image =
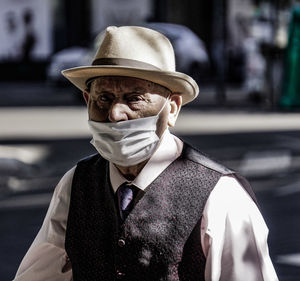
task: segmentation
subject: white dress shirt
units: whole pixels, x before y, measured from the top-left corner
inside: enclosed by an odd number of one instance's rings
[[[245,190],[239,184],[233,176],[222,176],[208,198],[204,210],[201,225],[201,244],[206,258],[205,281],[273,281],[278,280],[272,263],[269,254],[267,242],[268,230],[263,218],[256,205]],[[62,274],[62,269],[66,262],[66,253],[64,247],[66,226],[70,199],[70,194],[75,167],[66,173],[56,187],[47,214],[40,230],[20,265],[14,280],[19,281],[40,281],[44,280],[67,281],[71,280],[72,276],[71,270]],[[183,145],[181,140],[170,134],[167,129],[158,148],[142,170],[132,183],[143,190],[169,165],[181,154]],[[114,192],[126,180],[114,165],[110,162],[110,179]]]

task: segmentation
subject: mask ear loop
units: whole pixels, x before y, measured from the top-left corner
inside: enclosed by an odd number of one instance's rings
[[[165,103],[164,104],[156,116],[158,117],[156,118],[159,118],[159,116],[165,107],[167,103],[168,102],[171,95],[172,94],[169,94],[166,99]],[[166,132],[168,130],[168,126],[167,126],[160,139],[159,142],[161,142],[163,136]],[[158,121],[158,119],[156,120]]]
[[[166,99],[165,103],[164,104],[158,113],[157,116],[159,116],[165,107],[167,103],[169,100],[170,94],[169,94]]]

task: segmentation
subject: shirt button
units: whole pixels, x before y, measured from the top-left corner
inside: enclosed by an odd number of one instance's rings
[[[119,247],[124,247],[126,243],[124,239],[123,240],[122,238],[118,240],[118,243]]]
[[[125,277],[126,274],[125,273],[118,270],[116,271],[117,275],[116,273],[117,279],[123,279],[121,278]]]

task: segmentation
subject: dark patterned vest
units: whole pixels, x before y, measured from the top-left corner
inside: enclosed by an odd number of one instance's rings
[[[98,155],[93,156],[79,162],[74,173],[66,235],[65,247],[72,264],[73,276],[75,281],[89,281],[100,280],[107,281],[120,279],[129,281],[188,280],[204,280],[205,259],[200,242],[200,225],[202,213],[208,196],[222,175],[233,174],[233,172],[207,158],[194,149],[185,144],[182,155],[165,169],[147,189],[146,193],[137,203],[123,224],[119,220],[114,194],[109,179],[108,162]],[[252,191],[246,182],[241,182],[245,187],[254,198]],[[240,181],[244,180],[234,174]]]

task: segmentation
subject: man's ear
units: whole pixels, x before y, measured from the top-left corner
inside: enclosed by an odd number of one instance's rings
[[[82,94],[85,101],[88,106],[88,102],[90,97],[89,98],[89,93],[87,91],[83,91]]]
[[[174,93],[170,96],[170,103],[169,101],[170,108],[169,115],[168,124],[170,127],[174,127],[179,113],[182,105],[182,97],[180,94]]]

